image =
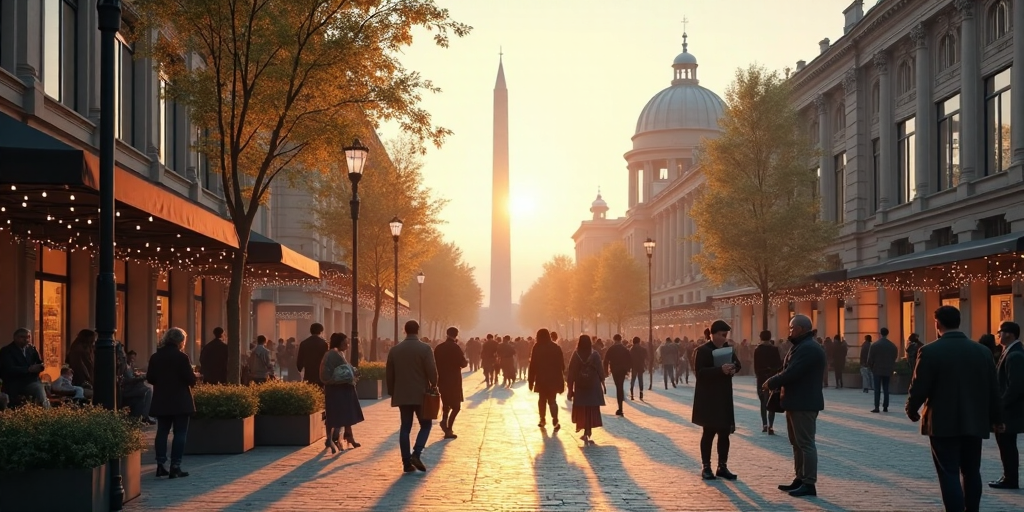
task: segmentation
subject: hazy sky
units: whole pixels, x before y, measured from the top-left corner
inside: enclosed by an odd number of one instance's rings
[[[490,231],[493,91],[501,46],[509,94],[510,168],[512,215],[512,290],[514,303],[541,273],[543,263],[556,254],[574,255],[573,233],[590,214],[588,210],[599,188],[610,207],[609,217],[624,216],[628,183],[623,154],[630,150],[638,116],[650,97],[671,84],[673,59],[681,50],[684,15],[688,20],[689,52],[697,57],[699,84],[723,96],[737,69],[755,62],[780,70],[802,59],[810,61],[819,53],[817,42],[828,36],[833,42],[843,34],[843,11],[852,0],[437,0],[457,20],[475,27],[469,37],[453,40],[449,49],[436,48],[426,36],[418,38],[402,59],[405,65],[432,80],[444,92],[425,97],[423,103],[438,124],[455,132],[442,149],[431,148],[425,159],[425,183],[450,202],[444,212],[443,234],[462,248],[466,261],[476,268],[476,278],[489,304]],[[382,127],[382,138],[394,137],[394,127]],[[876,0],[865,0],[866,11]]]

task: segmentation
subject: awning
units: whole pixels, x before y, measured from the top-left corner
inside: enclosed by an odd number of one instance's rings
[[[893,258],[882,262],[848,270],[848,278],[863,278],[904,271],[938,266],[957,262],[982,258],[1009,253],[1024,252],[1024,237],[1019,233],[1013,233],[1006,235],[985,239],[954,244]]]
[[[297,252],[267,237],[255,232],[250,232],[250,237],[247,247],[247,260],[249,269],[258,275],[283,279],[320,279],[320,263]]]

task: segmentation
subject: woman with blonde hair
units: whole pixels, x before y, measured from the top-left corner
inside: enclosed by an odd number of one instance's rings
[[[186,477],[190,474],[181,470],[181,465],[190,417],[196,412],[191,389],[197,382],[197,378],[188,355],[182,352],[187,336],[184,330],[174,327],[165,332],[160,342],[158,350],[150,357],[146,379],[154,388],[150,408],[150,416],[157,418],[157,430],[155,438],[155,449],[157,466],[156,477],[167,476],[171,478]],[[167,438],[173,427],[173,435],[169,472],[164,465],[167,460]]]

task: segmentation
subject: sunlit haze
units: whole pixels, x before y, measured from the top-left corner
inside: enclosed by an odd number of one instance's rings
[[[623,154],[630,150],[637,119],[648,100],[671,82],[671,62],[681,49],[684,16],[688,19],[689,51],[698,58],[700,84],[723,96],[737,68],[757,62],[775,70],[794,66],[799,59],[810,61],[819,53],[818,40],[841,37],[847,0],[622,1],[518,0],[443,0],[454,19],[475,27],[469,37],[453,40],[450,49],[437,48],[423,32],[403,57],[403,62],[443,89],[442,93],[424,97],[423,106],[430,111],[436,123],[455,132],[441,150],[431,147],[425,159],[425,184],[450,201],[443,213],[442,233],[461,248],[489,302],[492,141],[492,97],[501,47],[509,95],[510,165],[510,209],[512,216],[512,302],[542,273],[542,264],[556,254],[574,254],[572,234],[588,216],[599,186],[614,218],[625,215],[627,176]],[[383,139],[397,135],[396,128],[387,125],[381,129]],[[865,11],[876,2],[866,0]]]

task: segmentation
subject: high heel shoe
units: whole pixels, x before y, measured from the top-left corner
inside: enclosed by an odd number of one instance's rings
[[[361,446],[362,445],[354,440],[354,436],[350,435],[349,436],[345,436],[345,442],[352,448],[357,448]]]

